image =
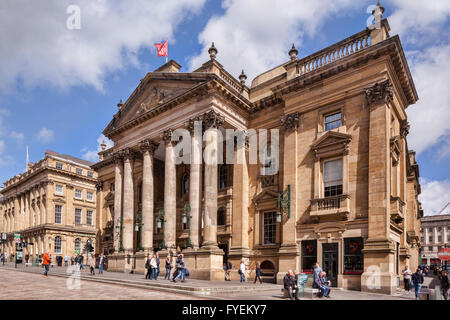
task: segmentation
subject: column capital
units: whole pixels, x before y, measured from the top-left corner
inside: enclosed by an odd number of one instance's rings
[[[161,139],[167,144],[173,144],[174,142],[173,140],[172,142],[173,129],[167,129],[169,130],[165,130],[161,135]]]
[[[192,118],[188,120],[188,122],[186,126],[188,131],[189,131],[192,136],[194,133],[195,122],[197,121],[202,123],[202,131],[204,130],[203,121],[203,120],[202,116],[199,116]]]
[[[392,101],[394,92],[393,87],[390,80],[386,78],[386,80],[379,82],[375,83],[372,87],[366,88],[364,89],[367,101],[369,106],[382,102],[388,104]]]
[[[298,111],[296,111],[296,112],[288,114],[283,114],[280,118],[281,125],[284,126],[285,131],[292,131],[297,129],[299,125],[300,117],[300,115]]]
[[[129,161],[134,160],[135,155],[136,157],[136,152],[131,148],[126,148],[122,150],[121,149],[121,153],[124,161]]]
[[[207,130],[211,128],[215,128],[217,129],[222,126],[225,120],[225,117],[219,113],[214,110],[210,110],[204,114],[202,118],[205,130]]]
[[[155,142],[149,139],[146,139],[139,142],[139,147],[142,153],[144,153],[148,150],[151,155],[154,155],[154,153],[158,147],[160,145]]]

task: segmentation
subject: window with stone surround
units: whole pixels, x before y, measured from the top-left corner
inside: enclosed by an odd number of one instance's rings
[[[276,212],[264,212],[263,217],[263,244],[275,244],[276,242]]]
[[[78,199],[82,199],[82,191],[83,190],[77,189],[75,191],[75,198]]]
[[[56,162],[56,166],[55,164],[56,169],[62,170],[63,168],[63,164],[58,162]]]
[[[76,168],[76,174],[81,175],[82,175],[83,171],[82,169],[78,168]]]
[[[89,210],[86,213],[86,224],[90,226],[93,225],[93,211]]]
[[[317,261],[317,241],[315,240],[303,240],[301,243],[301,259],[302,263],[301,267],[303,273],[313,273],[313,267],[314,265]]]
[[[55,224],[62,224],[62,206],[60,205],[55,205]]]
[[[325,131],[327,131],[340,127],[342,123],[341,120],[341,112],[336,112],[338,113],[333,113],[324,115],[324,127]]]
[[[184,195],[188,193],[189,191],[189,186],[190,182],[189,179],[189,175],[190,174],[186,173],[183,175],[182,182],[182,195]]]
[[[220,166],[219,173],[219,189],[223,189],[227,187],[228,185],[228,170],[227,165],[224,164]]]
[[[54,246],[54,250],[55,254],[61,254],[62,250],[62,241],[60,236],[56,236],[58,237],[55,237]]]
[[[323,161],[323,179],[324,197],[330,197],[340,195],[343,193],[342,170],[342,159],[334,159],[336,160]]]
[[[344,274],[362,274],[364,271],[364,264],[362,251],[363,247],[363,240],[360,236],[356,238],[344,238]]]
[[[94,177],[94,173],[90,171],[88,171],[87,175],[89,178],[93,178]]]
[[[89,201],[93,201],[93,193],[91,192],[87,192],[86,200],[87,199]]]
[[[217,215],[217,224],[218,226],[222,226],[226,225],[226,208],[222,207],[220,208],[219,209]]]
[[[80,226],[81,224],[82,218],[82,214],[81,209],[75,209],[75,224],[76,226]]]
[[[59,195],[63,195],[63,186],[61,185],[56,184],[55,187],[55,194]]]

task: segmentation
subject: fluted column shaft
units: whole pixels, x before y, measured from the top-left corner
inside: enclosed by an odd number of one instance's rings
[[[201,246],[217,246],[217,202],[218,186],[217,173],[218,139],[218,131],[213,129],[206,132],[205,158],[205,177],[204,181],[205,185],[205,204],[204,227],[204,240]]]
[[[120,230],[120,221],[122,214],[122,187],[123,167],[123,163],[121,157],[116,157],[115,162],[115,171],[114,194],[114,224],[115,228],[119,225],[119,234],[114,230],[115,237],[114,238],[114,251],[117,252],[119,251],[120,243],[120,234],[123,230]]]
[[[172,131],[170,130],[165,132],[164,136],[165,146],[165,172],[164,193],[164,197],[165,227],[164,233],[166,246],[169,248],[176,249],[176,169],[175,160],[174,145],[171,139],[172,135]]]
[[[131,154],[127,154],[124,158],[124,176],[123,205],[123,246],[126,251],[133,251],[133,242],[134,228],[133,224],[134,220],[134,194],[133,171],[133,158]]]
[[[200,223],[201,201],[201,173],[202,137],[201,124],[198,130],[194,129],[191,136],[191,153],[190,176],[189,183],[190,181],[189,192],[189,201],[191,210],[190,215],[191,215],[190,232],[191,241],[194,248],[198,248],[200,243],[199,240],[200,233],[199,231]]]
[[[153,156],[156,149],[157,145],[149,141],[143,141],[141,144],[141,149],[143,153],[143,165],[142,200],[142,220],[143,224],[142,228],[142,245],[145,251],[149,251],[153,250],[153,237],[154,215],[154,187],[153,164]]]

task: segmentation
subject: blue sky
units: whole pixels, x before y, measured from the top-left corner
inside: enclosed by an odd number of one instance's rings
[[[116,105],[120,98],[125,101],[146,73],[155,69],[165,62],[157,57],[153,43],[169,39],[169,57],[179,62],[183,67],[181,71],[189,71],[207,61],[207,49],[213,40],[219,51],[217,59],[236,77],[243,68],[249,77],[248,84],[258,74],[287,60],[289,47],[294,41],[301,57],[305,56],[364,29],[369,15],[366,11],[369,5],[374,5],[377,1],[325,0],[284,0],[280,1],[262,0],[168,0],[164,1],[142,0],[129,1],[71,0],[51,0],[46,1],[18,0],[0,2],[0,129],[0,182],[24,171],[27,144],[32,162],[42,158],[46,149],[94,160],[102,139],[101,133],[117,109]],[[420,101],[407,109],[411,128],[408,138],[409,148],[416,150],[421,173],[422,193],[421,198],[426,214],[434,214],[450,200],[450,92],[447,87],[450,82],[450,1],[384,0],[383,4],[392,29],[390,35],[400,35],[418,91]],[[71,15],[67,9],[73,3],[80,8],[80,29],[69,30],[66,24]]]

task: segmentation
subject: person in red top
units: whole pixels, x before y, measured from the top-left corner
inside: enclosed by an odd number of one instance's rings
[[[51,260],[49,256],[48,252],[46,252],[43,257],[43,263],[45,270],[44,275],[47,276],[49,269],[49,265],[50,267]]]

